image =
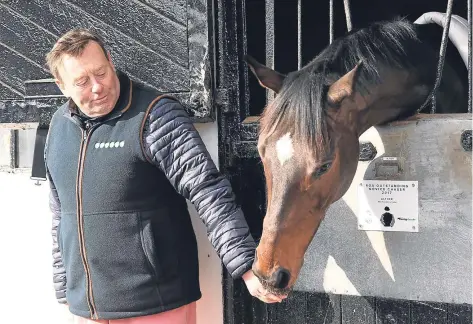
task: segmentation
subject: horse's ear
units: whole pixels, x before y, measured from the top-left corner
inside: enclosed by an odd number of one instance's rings
[[[246,61],[254,75],[256,76],[261,86],[269,89],[275,91],[273,92],[278,93],[282,87],[285,77],[285,76],[273,70],[258,62],[252,57],[248,55],[245,55],[244,60]]]
[[[353,94],[356,81],[358,74],[359,69],[362,63],[361,60],[355,67],[344,75],[338,80],[333,83],[329,88],[327,95],[327,98],[330,104],[336,106],[340,104],[345,98],[349,97]]]

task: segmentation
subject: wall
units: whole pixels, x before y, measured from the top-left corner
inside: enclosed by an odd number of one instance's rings
[[[39,186],[29,179],[32,170],[25,168],[14,172],[0,171],[0,254],[3,258],[0,279],[1,295],[3,300],[1,309],[9,311],[2,313],[1,323],[32,323],[37,321],[52,324],[67,324],[69,318],[67,309],[56,302],[52,284],[51,227],[51,218],[48,207],[48,185],[44,181]],[[196,214],[194,207],[190,206],[192,219],[198,239],[199,251],[201,288],[203,296],[197,305],[198,324],[221,324],[223,320],[221,278],[221,263],[206,236],[206,230]],[[217,141],[217,123],[196,125],[213,159],[218,166]],[[20,157],[25,156],[22,163],[26,164],[31,156],[34,142],[34,130],[19,131]],[[7,131],[0,129],[0,160],[2,164],[9,152]]]

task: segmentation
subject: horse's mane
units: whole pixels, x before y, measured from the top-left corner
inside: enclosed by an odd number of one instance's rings
[[[260,135],[264,138],[269,136],[277,129],[282,129],[286,132],[292,132],[294,140],[299,141],[309,152],[315,149],[322,153],[328,149],[325,123],[323,117],[327,91],[331,84],[356,66],[358,62],[362,61],[355,86],[362,94],[366,93],[368,86],[380,81],[380,67],[385,66],[396,67],[404,69],[414,66],[420,62],[417,58],[423,54],[418,52],[420,43],[417,38],[413,24],[403,19],[399,19],[392,21],[375,23],[366,28],[351,32],[340,38],[335,40],[314,59],[302,69],[288,75],[279,94],[265,110],[262,117]]]

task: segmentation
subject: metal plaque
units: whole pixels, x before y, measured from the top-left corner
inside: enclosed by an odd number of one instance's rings
[[[417,232],[419,228],[418,219],[419,210],[418,195],[418,181],[412,181],[364,180],[359,184],[358,191],[358,230]]]

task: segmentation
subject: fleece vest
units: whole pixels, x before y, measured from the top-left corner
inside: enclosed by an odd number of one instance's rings
[[[200,298],[197,245],[185,199],[177,193],[161,170],[150,162],[144,154],[142,138],[148,112],[156,103],[160,93],[132,81],[125,75],[120,73],[120,97],[113,111],[102,119],[94,122],[84,121],[71,113],[71,102],[66,103],[58,109],[51,122],[47,143],[46,164],[57,191],[61,207],[61,218],[58,230],[58,242],[66,272],[67,287],[66,296],[71,312],[80,316],[97,319],[114,319],[147,315],[161,312],[187,304]]]

